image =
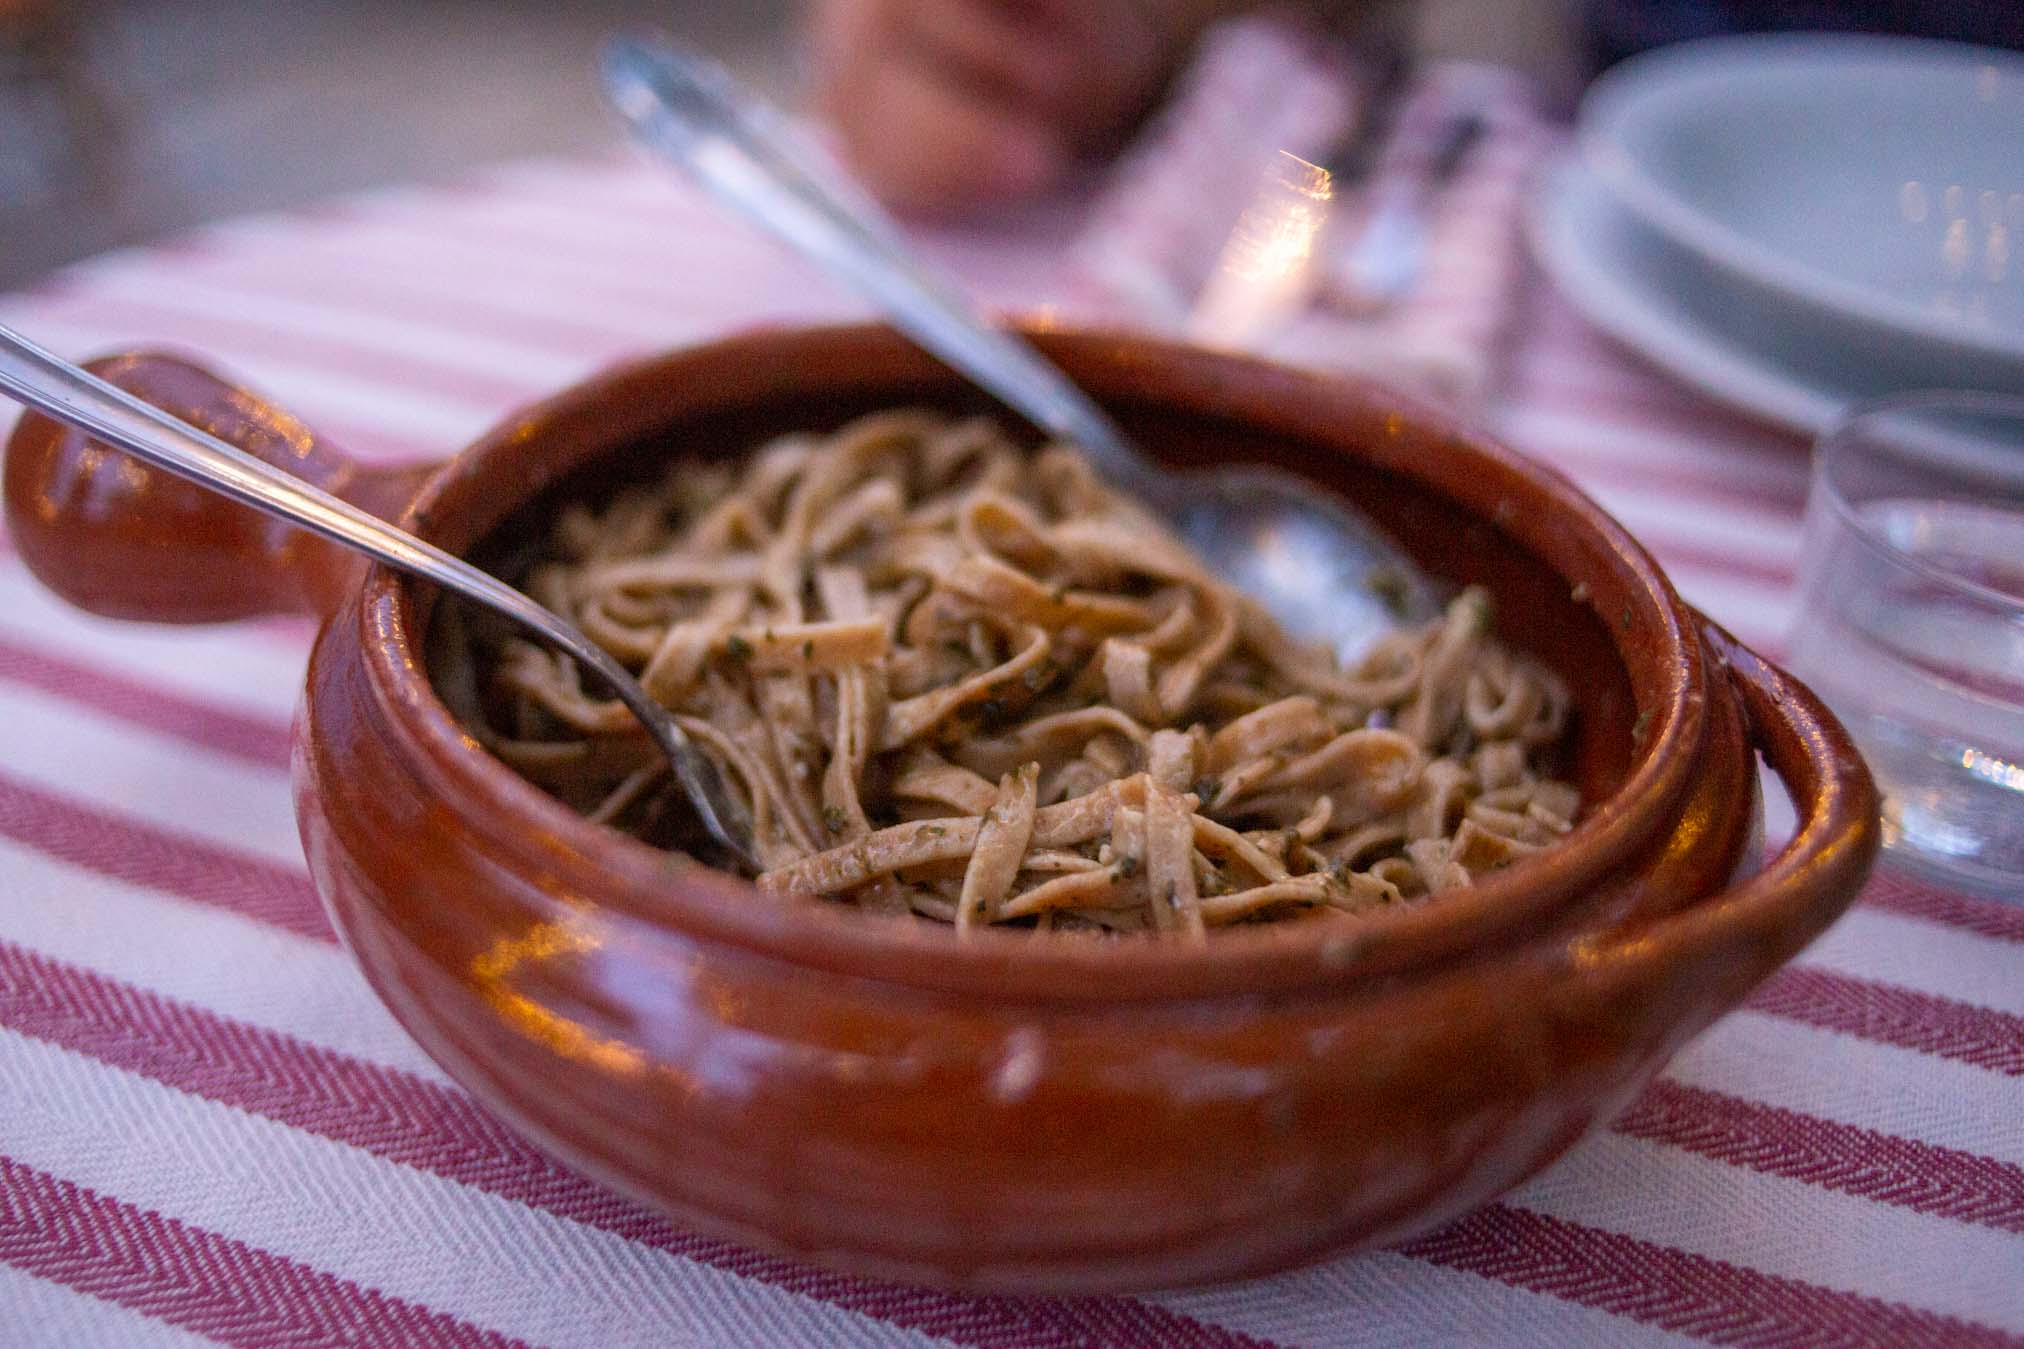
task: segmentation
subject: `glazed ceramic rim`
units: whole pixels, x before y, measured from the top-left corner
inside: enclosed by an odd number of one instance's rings
[[[1477,460],[1469,468],[1551,500],[1550,521],[1516,510],[1489,523],[1544,560],[1559,542],[1585,541],[1597,572],[1620,570],[1627,628],[1602,618],[1620,654],[1628,641],[1656,642],[1651,688],[1632,688],[1648,730],[1618,791],[1592,808],[1564,841],[1435,904],[1380,913],[1350,932],[1331,925],[1290,924],[1219,933],[1207,944],[1060,941],[986,929],[960,942],[951,929],[778,896],[585,819],[486,752],[434,693],[415,641],[416,583],[379,565],[367,571],[358,612],[361,656],[391,744],[413,764],[435,770],[456,797],[449,803],[498,856],[512,858],[537,837],[550,865],[568,867],[630,938],[651,941],[656,931],[802,966],[922,988],[986,992],[998,998],[1101,1002],[1328,990],[1348,980],[1449,959],[1471,949],[1486,923],[1499,936],[1574,899],[1676,822],[1675,808],[1690,783],[1704,729],[1708,674],[1696,622],[1655,563],[1610,517],[1558,473],[1508,450],[1411,397],[1372,385],[1121,332],[1035,332],[1064,355],[1160,375],[1149,357],[1159,357],[1170,383],[1184,371],[1197,398],[1213,404],[1233,376],[1276,394],[1271,417],[1224,412],[1270,436],[1311,440],[1322,420],[1373,420],[1395,436],[1408,425]],[[509,418],[427,478],[401,522],[426,538],[435,532],[432,517],[460,487],[581,420],[602,428],[602,447],[544,468],[472,535],[477,539],[559,478],[675,419],[753,406],[752,388],[632,427],[612,415],[618,391],[667,384],[678,368],[727,361],[733,369],[798,366],[795,357],[846,344],[881,365],[807,390],[814,397],[953,378],[884,325],[856,324],[747,332],[653,356],[600,374]],[[1366,462],[1480,515],[1431,478],[1427,457],[1376,445]]]

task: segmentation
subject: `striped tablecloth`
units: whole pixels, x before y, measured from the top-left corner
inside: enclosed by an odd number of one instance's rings
[[[335,943],[306,881],[286,789],[285,736],[308,638],[296,623],[163,631],[92,621],[46,599],[12,555],[0,556],[0,1345],[425,1343],[728,1344],[1493,1343],[1631,1345],[1692,1338],[1756,1344],[2024,1343],[2024,911],[1882,880],[1812,951],[1686,1050],[1625,1116],[1519,1192],[1412,1244],[1256,1282],[1127,1300],[979,1300],[844,1279],[680,1231],[557,1167],[477,1109],[389,1020]],[[144,341],[193,348],[282,401],[362,456],[436,455],[467,441],[509,408],[614,360],[744,324],[844,316],[858,308],[643,167],[600,162],[514,166],[448,189],[385,192],[307,214],[230,223],[161,246],[102,258],[0,302],[0,318],[76,356]],[[1487,413],[1510,440],[1570,472],[1655,550],[1688,596],[1748,639],[1774,646],[1788,613],[1805,473],[1804,447],[1718,411],[1606,345],[1533,281],[1525,284],[1506,392]],[[928,246],[989,299],[1042,302],[1073,218],[1041,215]]]

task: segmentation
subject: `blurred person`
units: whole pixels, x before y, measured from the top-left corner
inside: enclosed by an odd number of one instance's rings
[[[900,209],[952,214],[1059,186],[1076,165],[1114,150],[1153,105],[1206,26],[1252,6],[1244,0],[814,0],[810,27],[816,105],[834,124],[853,167],[874,191]],[[1795,29],[1910,33],[2024,48],[2024,0],[1583,0],[1586,54],[1595,69],[1647,47],[1719,33]],[[1328,20],[1345,21],[1395,6],[1370,0],[1308,0],[1303,7]]]

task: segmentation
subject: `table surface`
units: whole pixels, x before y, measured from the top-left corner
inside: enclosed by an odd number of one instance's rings
[[[978,1300],[838,1278],[680,1231],[567,1173],[500,1129],[393,1025],[335,943],[307,883],[290,811],[285,747],[308,631],[287,621],[179,631],[102,623],[61,608],[6,550],[0,569],[0,1344],[412,1343],[675,1344],[1472,1343],[1633,1344],[1685,1338],[1763,1344],[2024,1343],[2024,911],[1881,878],[1827,937],[1684,1051],[1626,1115],[1505,1200],[1405,1246],[1251,1283],[1125,1300]],[[386,191],[297,215],[230,222],[160,246],[106,257],[0,302],[0,318],[76,357],[143,343],[195,349],[365,457],[442,455],[519,405],[617,359],[748,324],[856,316],[860,308],[643,167],[592,162],[513,165],[447,188]],[[1748,640],[1773,649],[1789,615],[1807,466],[1804,445],[1717,409],[1602,341],[1529,275],[1517,300],[1509,374],[1484,416],[1504,438],[1566,471],[1653,549],[1687,597]],[[1024,307],[1047,301],[1065,221],[1042,215],[926,243],[987,300]]]

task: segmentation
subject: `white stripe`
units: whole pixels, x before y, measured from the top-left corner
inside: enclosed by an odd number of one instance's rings
[[[708,234],[686,247],[679,265],[648,267],[626,260],[604,260],[582,253],[516,245],[469,229],[443,239],[379,221],[309,246],[276,250],[268,266],[254,268],[235,258],[232,269],[206,275],[210,284],[235,284],[253,296],[291,290],[286,268],[336,270],[364,267],[409,289],[418,300],[441,303],[439,322],[469,328],[497,321],[460,312],[472,303],[519,318],[545,347],[601,363],[640,350],[664,347],[759,319],[791,316],[806,322],[863,315],[865,307],[774,254],[718,245]],[[543,331],[548,324],[589,327],[593,333]],[[515,278],[510,288],[495,285],[502,270]],[[430,320],[427,314],[405,308],[401,317]]]
[[[1720,1163],[1676,1148],[1606,1132],[1587,1140],[1547,1172],[1506,1198],[1512,1205],[1790,1278],[2024,1331],[2024,1302],[2018,1299],[2016,1272],[2024,1267],[2024,1237],[1939,1218]]]
[[[449,1079],[385,1011],[342,947],[290,933],[223,909],[150,891],[50,859],[12,841],[0,840],[0,873],[6,876],[5,900],[0,905],[0,936],[51,958],[255,1026],[343,1054],[443,1082]]]
[[[425,369],[439,367],[482,374],[504,382],[517,382],[536,392],[572,383],[588,372],[588,362],[515,342],[496,340],[471,328],[421,324],[407,318],[392,318],[362,305],[340,309],[311,300],[292,298],[283,290],[268,287],[252,297],[221,282],[229,278],[196,273],[196,268],[156,268],[143,277],[93,277],[90,283],[67,290],[60,300],[91,322],[93,306],[131,300],[194,318],[253,324],[281,334],[299,333],[415,360]],[[249,337],[216,354],[228,356],[258,339]]]
[[[1664,469],[1782,496],[1806,485],[1809,467],[1803,451],[1786,443],[1752,445],[1741,436],[1726,440],[1723,434],[1690,434],[1657,424],[1638,409],[1600,408],[1581,404],[1575,396],[1537,396],[1522,405],[1505,410],[1498,419],[1500,427],[1517,443],[1539,446],[1547,456],[1572,447],[1593,458]]]
[[[1670,542],[1741,562],[1791,569],[1797,565],[1802,540],[1799,520],[1781,512],[1754,510],[1725,500],[1697,497],[1682,489],[1628,486],[1618,482],[1588,481],[1577,468],[1572,475],[1613,516],[1655,551]]]
[[[494,194],[453,203],[447,212],[431,209],[417,214],[434,223],[450,213],[482,228],[488,224],[502,224],[562,247],[591,255],[608,248],[645,261],[664,259],[671,265],[679,265],[691,241],[713,244],[722,240],[755,247],[759,237],[751,227],[728,222],[725,217],[694,210],[695,200],[670,187],[661,208],[619,212],[577,201],[560,201],[539,194]],[[696,224],[712,225],[716,239],[692,240]]]
[[[837,286],[769,241],[760,231],[715,207],[668,176],[655,173],[622,199],[601,196],[596,184],[560,191],[507,191],[434,202],[368,202],[356,215],[368,222],[455,240],[473,236],[485,246],[545,260],[565,259],[572,265],[618,271],[628,277],[675,279],[732,270],[740,279],[764,285],[771,273],[797,278],[804,289],[837,290]],[[1008,240],[1001,246],[1015,252],[1019,245]]]
[[[223,915],[207,915],[193,908],[173,914],[174,901],[155,901],[158,914],[148,915],[149,902],[121,896],[116,885],[101,883],[95,896],[89,883],[53,888],[45,901],[28,910],[10,904],[4,916],[7,933],[65,959],[92,952],[64,949],[66,944],[100,948],[105,957],[78,962],[177,996],[192,995],[222,1012],[382,1062],[397,1058],[380,1046],[343,1043],[342,1030],[375,1015],[370,998],[334,950],[315,948],[328,957],[325,969],[307,969],[286,950],[313,947],[303,939],[275,936],[281,958],[260,949],[260,930]],[[1835,1117],[1839,1113],[1806,1096],[1806,1065],[1821,1065],[1817,1080],[1862,1091],[1857,1122],[1868,1124],[1880,1100],[1924,1105],[1929,1124],[1955,1121],[1971,1103],[1946,1083],[1918,1080],[1954,1066],[1747,1014],[1728,1019],[1684,1055],[1671,1075],[1692,1082],[1694,1062],[1720,1050],[1737,1029],[1756,1023],[1770,1033],[1730,1054],[1705,1085],[1732,1092],[1739,1088],[1736,1067],[1755,1064],[1768,1082],[1801,1088],[1779,1104]],[[162,963],[166,981],[129,965],[146,962],[157,941],[172,942],[182,923],[194,923],[189,950],[212,950],[218,966],[213,995],[202,996],[209,971],[187,966],[181,951]],[[1245,1297],[1260,1316],[1321,1315],[1319,1308],[1291,1305],[1276,1279],[1270,1297]],[[1275,1333],[1270,1326],[1191,1302],[1193,1295],[1161,1301],[1258,1333]],[[2009,1099],[1988,1104],[1988,1127],[2015,1141],[2013,1122],[2024,1103],[2014,1091]],[[32,895],[38,886],[17,857],[0,852],[0,866],[18,885],[9,894]],[[1910,1060],[1888,1068],[1834,1059],[1835,1040],[1862,1056],[1876,1053]],[[290,1015],[289,1003],[312,989],[333,997],[329,1009]],[[1365,1305],[1377,1297],[1407,1297],[1414,1289],[1365,1291],[1333,1306]],[[1369,1273],[1350,1261],[1343,1276],[1356,1285]],[[1383,1306],[1368,1306],[1373,1315],[1385,1314]],[[1828,1039],[1825,1049],[1808,1040]]]
[[[1321,1349],[1388,1349],[1392,1346],[1572,1345],[1589,1344],[1639,1349],[1702,1343],[1623,1317],[1458,1270],[1436,1267],[1387,1251],[1376,1251],[1265,1279],[1161,1295],[1148,1299],[1179,1312],[1260,1338]]]
[[[705,217],[715,213],[708,200],[655,159],[628,151],[604,161],[557,160],[516,162],[487,168],[484,175],[504,191],[537,199],[564,200],[606,208],[621,205],[640,209],[657,204],[665,209]]]
[[[683,240],[679,252],[666,258],[608,254],[590,250],[562,251],[485,231],[480,220],[448,242],[400,231],[394,222],[384,222],[378,235],[348,237],[343,243],[372,245],[391,267],[405,269],[441,250],[440,266],[460,294],[470,294],[501,266],[514,269],[517,284],[507,292],[481,291],[486,304],[512,308],[530,302],[538,313],[631,333],[644,342],[660,344],[672,333],[713,330],[760,317],[789,314],[811,319],[865,313],[866,305],[771,247],[710,228],[669,231]]]
[[[334,271],[358,266],[413,287],[416,295],[453,303],[481,300],[487,308],[589,325],[637,343],[660,344],[669,333],[732,322],[789,303],[816,309],[835,308],[840,294],[774,253],[712,232],[684,236],[681,252],[663,261],[604,255],[583,244],[568,249],[487,232],[482,218],[450,229],[440,216],[408,224],[396,218],[351,223],[343,232],[273,238],[264,250],[235,248],[228,270],[247,274],[250,289],[287,289],[287,276],[266,274],[273,267]],[[501,273],[514,277],[510,287],[496,284]],[[206,279],[223,277],[223,267]]]
[[[1536,306],[1538,313],[1530,338],[1516,355],[1525,374],[1558,388],[1636,399],[1672,410],[1691,411],[1757,434],[1778,434],[1775,430],[1729,410],[1627,353],[1576,315],[1549,286],[1533,292],[1548,302]]]
[[[388,1016],[340,950],[232,915],[98,878],[0,841],[0,870],[9,876],[9,903],[0,912],[0,935],[60,960],[319,1046],[440,1081],[448,1080]],[[1594,1311],[1548,1300],[1464,1273],[1441,1270],[1381,1253],[1277,1277],[1265,1285],[1246,1284],[1151,1299],[1178,1311],[1263,1337],[1324,1345],[1384,1344],[1402,1323],[1442,1332],[1455,1343],[1480,1342],[1479,1332],[1522,1316],[1546,1330],[1568,1335],[1581,1328],[1599,1340],[1640,1333],[1659,1343],[1671,1338]],[[1345,1306],[1357,1307],[1358,1317],[1343,1316]]]
[[[380,282],[396,282],[418,299],[483,304],[485,308],[581,323],[633,341],[654,339],[670,308],[670,300],[652,295],[654,277],[617,277],[609,267],[585,266],[581,258],[554,250],[513,253],[495,242],[435,228],[406,231],[385,220],[350,224],[344,231],[308,233],[247,231],[234,221],[230,251],[217,257],[177,260],[194,283],[246,296],[249,303],[262,304],[271,294],[291,295],[291,282],[300,277],[316,277],[324,294],[348,273],[364,272]],[[166,268],[160,263],[117,271],[95,268],[88,278],[116,294],[120,289],[143,295],[152,275]],[[368,316],[384,312],[369,295],[355,302],[338,299],[337,306]],[[431,324],[418,306],[403,306],[391,321]],[[511,287],[496,284],[502,271],[514,277]],[[556,352],[554,341],[533,349]]]
[[[1798,529],[1801,521],[1800,508],[1793,503],[1803,497],[1804,483],[1766,481],[1734,473],[1725,466],[1704,464],[1697,468],[1688,463],[1619,453],[1613,448],[1597,447],[1578,440],[1529,440],[1512,436],[1511,444],[1571,476],[1634,491],[1641,490],[1715,511],[1763,512],[1770,520]]]
[[[1668,563],[1661,553],[1659,560],[1682,598],[1764,655],[1775,655],[1788,629],[1798,601],[1789,589],[1687,563]]]
[[[445,454],[473,440],[508,409],[503,405],[481,405],[375,379],[355,377],[324,367],[248,350],[235,363],[230,376],[315,427],[324,418],[339,417],[352,425],[410,443],[440,446]],[[161,335],[118,330],[80,317],[56,318],[32,313],[19,318],[19,325],[31,338],[74,360],[94,358],[111,349],[133,349],[161,341]],[[18,322],[12,315],[0,315],[0,321]]]
[[[1789,841],[1798,830],[1797,809],[1789,791],[1760,755],[1758,762],[1759,791],[1764,805],[1764,835],[1767,845],[1767,858]],[[1732,627],[1731,631],[1762,654],[1776,656],[1776,644],[1758,644],[1743,631]]]
[[[52,955],[267,1028],[380,1063],[439,1076],[378,1007],[339,951],[242,920],[93,878],[0,843],[0,869],[10,877],[9,904],[0,914],[0,932]],[[2024,1108],[2024,1088],[2001,1077],[1747,1012],[1723,1021],[1681,1056],[1669,1075],[1680,1081],[1767,1099],[1773,1104],[1981,1152],[2008,1139],[2014,1160],[2024,1164],[2024,1145],[2013,1125]],[[1277,1289],[1258,1306],[1295,1316]],[[1213,1317],[1264,1335],[1273,1331],[1218,1311]],[[1909,1118],[1878,1123],[1878,1110],[1901,1106]],[[1980,1116],[1981,1134],[1964,1133]]]
[[[1804,963],[1824,966],[1864,979],[1897,985],[1945,998],[1969,1002],[2024,1017],[2024,950],[2016,944],[1878,909],[1860,906],[1852,909],[1805,952]]]
[[[216,1342],[100,1298],[72,1290],[0,1262],[0,1343],[18,1349],[202,1349]]]
[[[307,646],[237,625],[183,628],[102,619],[87,615],[54,598],[15,558],[0,559],[0,629],[10,641],[109,672],[114,672],[220,706],[286,722],[301,693]]]
[[[0,1049],[11,1070],[0,1086],[0,1153],[112,1196],[399,1297],[538,1343],[598,1349],[624,1345],[748,1345],[927,1344],[931,1341],[804,1297],[726,1273],[283,1125],[172,1090],[132,1073],[2,1031]]]
[[[67,797],[112,808],[143,821],[298,868],[302,860],[285,773],[193,747],[189,743],[86,711],[67,701],[16,685],[0,683],[0,725],[16,728],[8,734],[4,772]]]
[[[1766,1014],[1742,1010],[1723,1019],[1684,1049],[1667,1068],[1666,1076],[1681,1083],[1938,1146],[1984,1155],[2024,1167],[2024,1079]]]

